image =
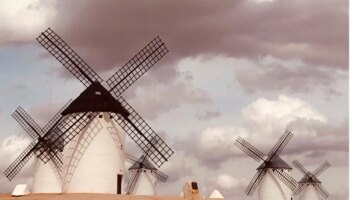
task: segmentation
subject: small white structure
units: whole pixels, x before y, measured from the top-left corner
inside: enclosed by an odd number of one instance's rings
[[[123,183],[125,167],[124,142],[125,144],[124,133],[117,123],[113,120],[112,120],[109,113],[105,112],[98,114],[93,121],[88,124],[83,131],[76,136],[71,142],[68,148],[65,149],[64,154],[64,179],[63,192],[72,193],[99,193],[122,194],[123,190]]]
[[[17,184],[14,189],[11,195],[14,196],[23,196],[29,194],[29,190],[27,184]]]
[[[58,170],[50,160],[48,163],[44,163],[41,159],[37,158],[36,157],[36,161],[34,171],[34,176],[32,186],[32,193],[60,193],[62,192],[61,181],[60,173]]]
[[[210,195],[209,198],[215,198],[224,199],[223,195],[216,189],[214,190],[213,191]]]

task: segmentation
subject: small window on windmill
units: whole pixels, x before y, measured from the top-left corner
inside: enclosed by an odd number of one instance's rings
[[[95,95],[102,95],[101,91],[95,91]]]

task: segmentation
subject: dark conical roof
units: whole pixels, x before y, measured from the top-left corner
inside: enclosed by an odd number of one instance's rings
[[[125,118],[129,114],[113,96],[98,82],[94,82],[79,95],[62,113],[62,115],[65,115],[73,113],[82,112],[90,112],[88,111],[97,112],[109,112],[122,114]]]
[[[157,170],[157,168],[143,155],[128,169],[131,170],[144,169]]]
[[[321,181],[314,176],[311,172],[309,172],[298,182],[301,183],[321,183]]]
[[[258,170],[265,168],[282,169],[290,169],[291,171],[292,167],[291,167],[283,160],[279,157],[277,157],[274,161],[266,162],[262,163],[257,169]]]

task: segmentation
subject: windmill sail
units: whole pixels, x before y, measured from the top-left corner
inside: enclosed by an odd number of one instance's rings
[[[293,165],[303,174],[303,178],[299,180],[298,185],[292,194],[296,195],[300,195],[300,199],[302,200],[311,199],[318,199],[317,193],[320,195],[324,198],[328,198],[329,194],[327,190],[322,186],[322,182],[318,179],[318,176],[324,172],[325,170],[331,166],[329,162],[326,161],[323,163],[317,168],[312,172],[306,170],[306,168],[297,160],[293,160]],[[316,193],[311,191],[313,191],[317,191],[318,192]]]
[[[268,154],[266,159],[264,158],[265,156],[262,152],[246,141],[240,137],[235,141],[234,145],[238,147],[241,150],[249,156],[258,162],[263,162],[257,169],[257,171],[245,191],[248,196],[252,196],[257,188],[260,187],[259,196],[263,199],[281,199],[285,196],[291,196],[291,191],[297,186],[297,182],[287,173],[292,169],[289,165],[280,158],[280,154],[286,146],[290,140],[292,136],[291,132],[287,130],[280,138]],[[275,177],[280,181],[269,181],[275,179]]]

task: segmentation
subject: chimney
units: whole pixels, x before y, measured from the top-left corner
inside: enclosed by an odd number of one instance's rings
[[[199,191],[197,182],[193,181],[187,181],[184,186],[183,189],[184,199],[187,200],[200,200],[202,199],[200,194]]]

